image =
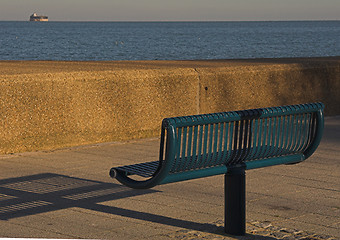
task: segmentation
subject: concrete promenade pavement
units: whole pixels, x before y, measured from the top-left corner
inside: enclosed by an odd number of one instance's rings
[[[243,237],[229,236],[223,233],[224,215],[224,175],[159,186],[149,190],[133,190],[123,186],[108,176],[109,169],[114,166],[154,160],[158,158],[158,139],[146,139],[137,141],[108,143],[43,152],[24,153],[0,156],[0,238],[49,238],[124,239],[340,239],[340,117],[327,117],[324,136],[316,153],[306,161],[297,165],[279,166],[247,171],[247,235]]]

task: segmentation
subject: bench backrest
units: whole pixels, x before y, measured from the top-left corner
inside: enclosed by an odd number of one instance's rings
[[[248,169],[256,168],[274,165],[300,162],[309,157],[316,149],[321,139],[323,128],[323,111],[324,105],[320,103],[296,105],[239,111],[197,115],[164,119],[162,125],[160,160],[160,168],[167,174],[162,183],[171,182],[225,173],[228,168],[243,165]]]

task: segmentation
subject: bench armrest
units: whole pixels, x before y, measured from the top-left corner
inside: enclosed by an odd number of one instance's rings
[[[110,172],[110,176],[116,179],[123,184],[129,187],[137,189],[146,189],[151,188],[161,183],[165,177],[169,174],[171,167],[175,158],[175,128],[172,126],[165,126],[164,124],[162,132],[166,128],[167,139],[166,144],[166,151],[165,160],[160,159],[158,168],[152,176],[152,177],[146,180],[135,180],[129,177],[126,171],[123,171],[118,168],[111,168]],[[162,156],[162,154],[159,155]]]

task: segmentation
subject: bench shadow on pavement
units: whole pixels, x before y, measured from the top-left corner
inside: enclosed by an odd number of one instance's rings
[[[98,204],[102,202],[158,192],[157,190],[134,190],[121,185],[85,179],[50,173],[44,173],[35,175],[0,180],[0,220],[4,220],[60,210],[75,207],[136,219],[192,230],[225,235],[222,227],[218,227],[213,224],[205,224],[182,220],[150,213]],[[244,237],[239,237],[239,239],[276,239],[274,238],[248,234]]]

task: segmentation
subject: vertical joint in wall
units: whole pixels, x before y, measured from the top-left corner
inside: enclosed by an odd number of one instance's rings
[[[198,70],[196,69],[198,68],[194,68],[194,70],[197,74],[197,80],[198,78],[197,87],[196,102],[196,110],[197,114],[200,114],[200,91],[201,87],[200,74]]]

